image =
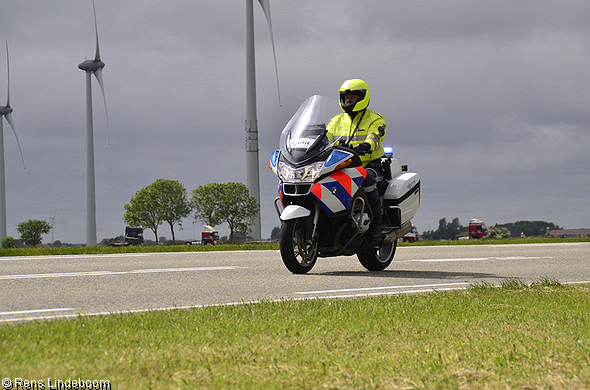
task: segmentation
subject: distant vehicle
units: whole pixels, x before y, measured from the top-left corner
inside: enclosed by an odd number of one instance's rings
[[[419,241],[419,234],[415,225],[413,223],[411,231],[404,235],[401,239],[402,242],[413,243]]]
[[[216,245],[220,244],[220,240],[219,233],[210,226],[206,225],[203,229],[200,243],[198,240],[186,241],[184,245],[196,245],[200,244],[207,245]]]
[[[469,239],[479,239],[484,238],[487,234],[488,230],[485,224],[482,220],[478,219],[470,219],[469,223],[468,234]]]
[[[125,234],[123,243],[120,241],[109,244],[109,246],[130,246],[143,245],[144,240],[143,235],[143,230],[142,226],[136,227],[127,226],[125,229]]]

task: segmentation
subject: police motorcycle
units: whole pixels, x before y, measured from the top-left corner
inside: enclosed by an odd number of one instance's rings
[[[411,220],[418,210],[420,202],[420,180],[418,175],[407,171],[407,167],[392,156],[393,151],[390,147],[382,161],[384,177],[379,190],[383,213],[382,222],[384,226],[381,243],[370,245],[365,237],[373,218],[370,204],[361,185],[367,175],[357,151],[348,147],[342,139],[329,139],[326,128],[332,117],[339,113],[337,101],[326,96],[314,95],[305,101],[286,125],[280,136],[280,149],[272,152],[268,167],[279,177],[278,196],[274,203],[281,222],[279,241],[281,255],[284,265],[294,274],[305,274],[313,268],[318,257],[331,257],[356,255],[361,264],[370,271],[382,271],[392,263],[398,240],[412,229]]]

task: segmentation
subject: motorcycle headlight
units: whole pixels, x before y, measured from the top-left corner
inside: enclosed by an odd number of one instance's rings
[[[324,164],[323,162],[318,162],[304,167],[298,168],[294,168],[284,162],[279,162],[278,169],[279,178],[284,182],[311,182],[315,181],[320,174],[321,169],[323,168]]]

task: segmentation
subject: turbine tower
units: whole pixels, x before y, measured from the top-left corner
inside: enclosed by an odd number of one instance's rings
[[[251,196],[255,198],[260,207],[259,154],[257,120],[256,91],[255,62],[254,27],[254,21],[253,0],[246,0],[246,66],[247,70],[246,91],[246,155],[247,180],[246,184]],[[261,6],[265,14],[269,28],[274,57],[277,82],[277,89],[279,92],[278,73],[272,28],[269,0],[259,0]],[[252,235],[255,240],[261,240],[261,218],[259,213],[255,219],[252,228]],[[280,104],[280,91],[279,93],[279,106]]]
[[[56,213],[57,209],[56,208],[52,216],[50,213],[51,225],[52,225],[51,232],[51,245],[52,247],[55,241],[54,239],[55,225],[55,221]]]
[[[10,66],[9,59],[8,42],[6,42],[7,66],[7,73],[8,77],[7,88],[7,102],[6,106],[0,106],[0,187],[0,240],[6,237],[7,233],[6,204],[5,177],[5,165],[4,148],[3,121],[2,117],[5,117],[12,129],[15,136],[20,153],[23,165],[23,168],[25,168],[24,158],[22,152],[15,128],[14,122],[12,116],[13,109],[10,105]]]
[[[78,68],[86,72],[86,107],[87,141],[87,216],[86,245],[91,246],[96,245],[97,241],[96,226],[96,214],[94,154],[93,119],[92,104],[92,98],[91,77],[93,73],[96,78],[102,91],[107,119],[107,133],[108,131],[108,116],[102,71],[105,65],[100,56],[97,22],[95,4],[93,0],[94,19],[96,40],[96,52],[94,60],[86,60],[78,65]]]

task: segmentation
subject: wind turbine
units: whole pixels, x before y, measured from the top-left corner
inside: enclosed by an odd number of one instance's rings
[[[247,71],[246,90],[246,154],[247,182],[246,184],[251,196],[255,198],[259,206],[260,204],[259,153],[258,144],[256,93],[255,61],[254,34],[254,21],[253,0],[246,0],[246,65]],[[272,27],[269,0],[259,0],[261,6],[265,14],[269,28],[274,57],[277,82],[277,89],[279,92],[278,72]],[[261,240],[261,218],[259,213],[255,219],[252,228],[252,235],[255,240]],[[280,91],[279,93],[279,106],[280,104]]]
[[[96,245],[97,241],[96,228],[96,212],[94,154],[93,118],[92,107],[92,98],[91,77],[93,73],[96,78],[102,91],[107,121],[107,132],[109,131],[108,120],[108,116],[102,71],[105,65],[100,56],[97,22],[95,4],[94,0],[93,1],[94,18],[96,41],[96,52],[94,60],[86,60],[78,65],[78,68],[86,72],[86,112],[87,134],[87,218],[86,241],[87,246]]]
[[[0,161],[0,240],[6,237],[7,233],[6,212],[5,172],[4,144],[3,125],[3,121],[2,117],[5,117],[12,129],[14,133],[21,156],[24,169],[25,167],[24,158],[22,152],[15,128],[14,122],[12,116],[13,109],[10,105],[10,67],[9,58],[8,43],[6,40],[7,66],[8,84],[7,91],[7,102],[6,106],[0,106],[0,154],[1,152]]]
[[[53,215],[50,214],[50,218],[52,222],[51,221],[52,227],[52,233],[51,246],[53,246],[54,240],[55,225],[55,221],[56,213],[57,209],[55,209]]]

